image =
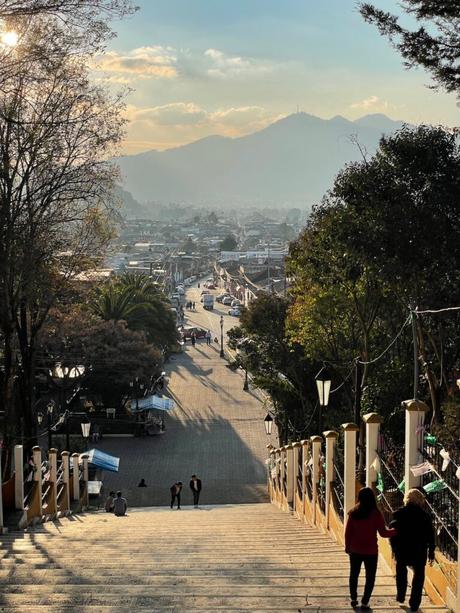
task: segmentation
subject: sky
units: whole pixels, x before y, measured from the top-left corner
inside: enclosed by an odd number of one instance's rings
[[[325,119],[340,115],[352,120],[370,113],[381,113],[416,124],[423,122],[451,126],[458,125],[459,110],[455,96],[429,89],[430,76],[422,70],[405,70],[399,55],[373,26],[365,23],[358,12],[355,0],[136,0],[140,10],[132,17],[112,24],[117,34],[104,55],[98,58],[96,77],[114,87],[127,89],[127,135],[122,147],[122,153],[135,153],[152,149],[162,150],[184,144],[212,134],[236,137],[256,131],[284,116],[300,110]],[[374,0],[380,8],[401,13],[396,0]]]

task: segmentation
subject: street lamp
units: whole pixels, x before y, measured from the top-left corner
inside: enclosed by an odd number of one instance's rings
[[[249,391],[248,376],[248,369],[247,365],[248,351],[248,347],[247,343],[251,343],[250,339],[245,338],[238,344],[237,349],[238,354],[242,356],[244,360],[245,379],[244,380],[243,391]]]
[[[220,320],[221,336],[221,340],[220,357],[222,358],[226,357],[224,356],[223,339],[223,334],[224,320],[223,315],[221,315]]]
[[[319,402],[319,420],[318,418],[319,433],[323,432],[322,431],[322,414],[323,408],[328,406],[330,392],[331,386],[331,376],[325,365],[315,377],[318,392]]]
[[[50,402],[47,406],[48,431],[48,449],[52,449],[52,433],[51,429],[52,423],[52,418],[54,410],[54,403]]]
[[[90,449],[88,444],[90,432],[91,424],[87,416],[84,416],[81,422],[81,425],[82,435],[85,440],[85,444],[86,450]]]
[[[267,413],[266,418],[265,416],[264,421],[265,431],[267,435],[271,435],[272,431],[273,422],[273,418],[271,417],[270,413]]]

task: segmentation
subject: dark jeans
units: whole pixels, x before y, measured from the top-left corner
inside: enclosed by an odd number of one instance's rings
[[[180,508],[181,494],[179,493],[177,494],[172,494],[171,497],[171,508],[172,510],[175,500],[176,498],[177,500],[177,506],[178,510]]]
[[[404,601],[407,589],[407,567],[411,566],[413,570],[413,575],[411,592],[409,602],[410,609],[418,609],[421,603],[423,587],[425,578],[425,560],[417,561],[410,563],[397,559],[396,564],[396,574],[397,596],[397,601]]]
[[[358,586],[358,579],[360,572],[362,563],[364,562],[366,577],[364,593],[362,599],[362,604],[368,604],[374,587],[377,568],[378,555],[364,555],[352,553],[349,554],[350,562],[350,575],[349,580],[350,596],[351,600],[358,600],[357,588]]]
[[[193,502],[194,506],[198,506],[199,502],[200,492],[195,490],[191,490],[193,491]]]

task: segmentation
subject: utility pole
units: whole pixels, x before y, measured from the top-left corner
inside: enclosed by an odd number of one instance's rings
[[[365,428],[363,420],[361,418],[362,379],[362,371],[361,356],[355,359],[354,388],[354,418],[355,424],[359,427],[358,454],[359,452],[358,463],[358,477],[360,482],[364,483],[364,444]]]

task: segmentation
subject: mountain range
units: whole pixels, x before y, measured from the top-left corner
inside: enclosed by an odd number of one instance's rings
[[[181,203],[240,207],[266,205],[283,207],[296,206],[306,207],[319,200],[332,185],[335,176],[346,163],[362,159],[362,152],[374,153],[382,134],[392,134],[403,126],[403,122],[393,120],[382,114],[367,115],[353,122],[340,116],[327,120],[304,113],[295,113],[277,121],[260,131],[241,137],[210,136],[185,145],[162,151],[153,150],[117,159],[123,178],[123,186],[138,202],[167,204],[172,202]]]

